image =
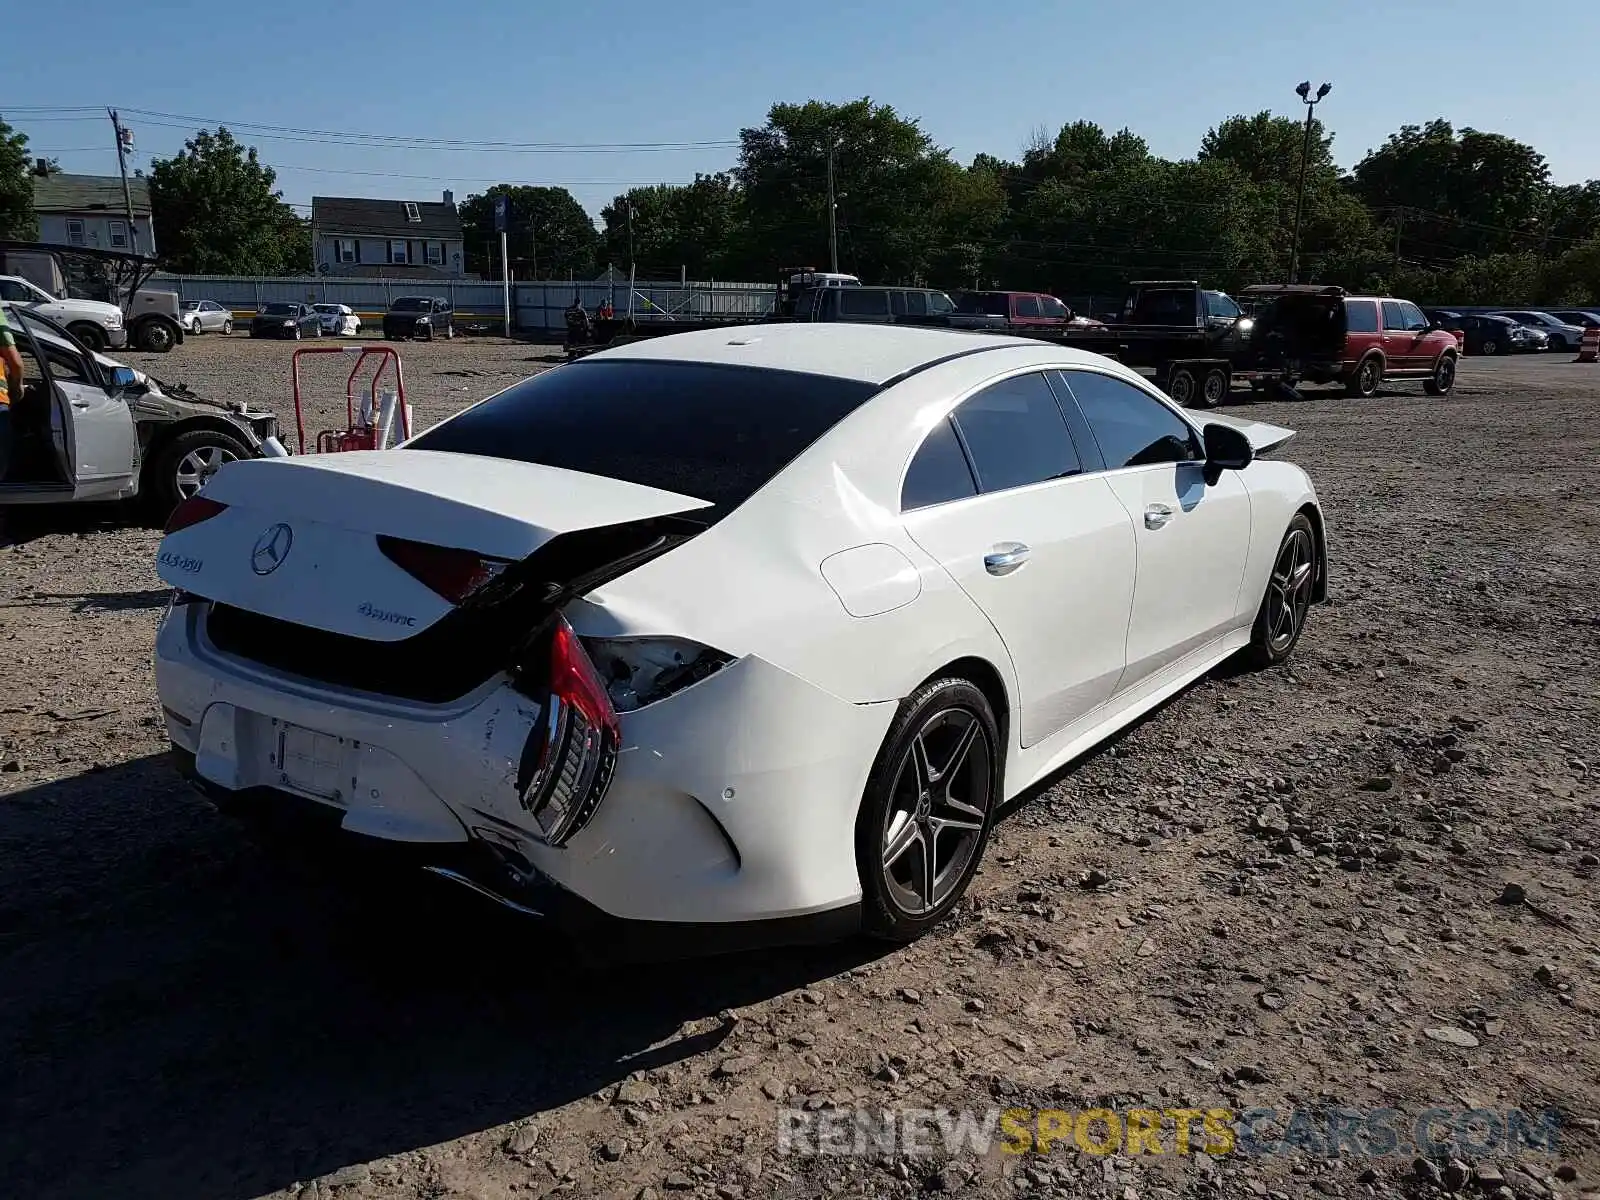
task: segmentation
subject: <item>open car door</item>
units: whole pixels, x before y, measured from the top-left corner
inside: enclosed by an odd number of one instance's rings
[[[0,499],[13,504],[126,498],[136,493],[141,456],[132,411],[111,377],[77,341],[36,315],[10,308],[9,317],[23,359],[25,378],[21,396],[12,403],[12,455],[5,478],[0,481]]]

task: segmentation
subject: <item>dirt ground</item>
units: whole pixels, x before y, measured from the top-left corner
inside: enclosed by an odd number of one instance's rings
[[[542,932],[415,881],[394,886],[333,864],[283,862],[259,850],[175,781],[167,766],[149,662],[166,594],[152,566],[159,534],[112,511],[25,514],[0,559],[0,1188],[18,1198],[471,1197],[1060,1196],[1154,1197],[1577,1196],[1600,1186],[1600,1068],[1595,989],[1600,961],[1600,497],[1600,368],[1549,357],[1467,362],[1456,395],[1440,401],[1407,384],[1364,403],[1333,394],[1236,408],[1301,430],[1289,453],[1314,474],[1330,522],[1333,586],[1289,670],[1210,678],[1016,806],[997,831],[969,902],[943,930],[891,954],[861,944],[641,969],[581,970]],[[1178,1148],[1169,1122],[1153,1155],[1061,1140],[1049,1154],[891,1147],[860,1156],[781,1154],[778,1113],[937,1108],[1058,1110],[1274,1109],[1263,1136],[1299,1127],[1282,1154]],[[409,392],[424,423],[546,365],[542,348],[484,340],[404,347]],[[210,337],[164,357],[126,356],[159,377],[288,409],[288,346]],[[1411,1124],[1430,1109],[1561,1114],[1555,1146],[1415,1161]],[[1402,1135],[1392,1152],[1367,1158],[1317,1140],[1329,1110],[1393,1110]],[[326,375],[311,429],[333,423],[342,387]]]

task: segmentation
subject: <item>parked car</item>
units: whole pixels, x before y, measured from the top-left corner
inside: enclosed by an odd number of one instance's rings
[[[1464,352],[1473,355],[1491,355],[1544,350],[1549,342],[1545,333],[1519,324],[1510,318],[1488,314],[1463,314],[1445,310],[1427,310],[1426,316],[1439,321],[1447,330],[1461,330],[1464,335]]]
[[[212,332],[231,334],[233,327],[233,315],[230,309],[215,300],[183,301],[180,318],[186,333],[193,334]]]
[[[17,276],[0,276],[0,301],[34,312],[63,326],[94,350],[124,347],[129,344],[122,311],[117,305],[99,301],[54,296],[27,279]]]
[[[1558,351],[1577,348],[1582,341],[1583,327],[1565,322],[1546,312],[1535,310],[1504,310],[1494,314],[1508,317],[1527,327],[1540,330],[1547,335],[1549,349]]]
[[[901,943],[925,934],[961,900],[1001,806],[1239,652],[1258,669],[1285,662],[1328,586],[1323,520],[1313,483],[1297,465],[1269,456],[1293,431],[1237,418],[1190,416],[1124,364],[1040,341],[897,326],[778,323],[741,338],[716,329],[636,342],[524,380],[392,450],[231,464],[172,517],[157,557],[161,578],[181,592],[157,633],[155,676],[176,764],[224,811],[361,837],[508,908],[581,924],[608,954],[632,932],[659,953],[675,927],[727,945],[867,933]]]
[[[436,337],[451,339],[455,336],[453,309],[449,301],[438,297],[411,296],[395,298],[383,319],[383,338],[390,340],[415,339],[432,340]]]
[[[1600,327],[1600,312],[1585,310],[1569,309],[1565,310],[1550,310],[1550,315],[1563,322],[1586,330]]]
[[[322,333],[320,316],[307,304],[291,302],[267,303],[251,321],[249,329],[251,337],[270,337],[297,339],[304,337],[320,337]]]
[[[7,305],[7,316],[24,363],[24,386],[12,405],[13,454],[0,488],[0,505],[102,501],[141,497],[163,518],[182,500],[195,494],[224,464],[258,455],[266,439],[279,436],[279,418],[269,411],[253,410],[244,402],[211,400],[181,385],[170,385],[94,351],[32,307]]]
[[[935,288],[870,286],[820,287],[802,294],[792,314],[803,321],[887,324],[907,324],[946,328],[1002,330],[1009,325],[1006,316],[980,312],[961,312],[947,293]]]
[[[1453,389],[1459,352],[1454,334],[1429,319],[1415,303],[1391,297],[1347,295],[1340,287],[1325,285],[1267,284],[1245,288],[1246,295],[1273,301],[1257,307],[1250,339],[1266,361],[1283,366],[1286,382],[1339,383],[1353,396],[1371,397],[1385,380],[1420,379],[1429,395],[1446,395]]]
[[[361,326],[360,318],[349,305],[335,303],[322,303],[311,306],[319,314],[323,334],[331,336],[353,336],[359,333]]]

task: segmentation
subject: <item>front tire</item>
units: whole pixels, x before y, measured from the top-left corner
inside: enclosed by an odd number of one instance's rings
[[[214,474],[229,462],[251,458],[252,452],[242,439],[212,429],[194,429],[179,434],[164,445],[151,462],[147,484],[152,502],[158,509],[158,514],[164,519],[181,501],[198,493]]]
[[[1347,385],[1346,390],[1348,395],[1359,398],[1370,398],[1376,395],[1382,380],[1383,372],[1383,363],[1375,354],[1362,361]]]
[[[1426,394],[1437,396],[1446,396],[1450,394],[1454,385],[1456,374],[1456,365],[1455,356],[1451,354],[1442,354],[1436,364],[1432,376],[1423,383]]]
[[[1501,351],[1498,342],[1491,338],[1484,340],[1480,346],[1480,354],[1487,356],[1492,356],[1497,354]]]
[[[1548,340],[1548,349],[1552,351],[1565,351],[1570,347],[1564,335],[1556,334],[1551,334]]]
[[[226,320],[221,324],[220,332],[225,335],[230,335],[233,331],[233,322],[230,320]]]
[[[968,680],[946,676],[924,685],[904,701],[869,777],[856,827],[856,850],[863,895],[863,929],[869,936],[899,944],[914,941],[943,919],[961,899],[979,865],[1002,794],[1003,758],[998,728],[989,700]]]
[[[101,353],[107,348],[109,340],[101,328],[87,323],[78,323],[68,327],[69,331],[92,352]]]
[[[1311,522],[1304,513],[1297,513],[1289,524],[1274,560],[1266,591],[1254,625],[1246,656],[1252,669],[1261,670],[1280,665],[1291,656],[1303,633],[1316,580],[1316,538]]]

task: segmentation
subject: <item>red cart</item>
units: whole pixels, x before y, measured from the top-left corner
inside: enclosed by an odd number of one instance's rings
[[[316,435],[315,452],[325,453],[377,449],[378,423],[380,407],[379,386],[392,362],[396,397],[396,415],[401,441],[408,439],[410,432],[402,365],[398,352],[391,346],[344,346],[314,346],[298,348],[292,354],[292,381],[299,454],[306,454],[306,439],[302,403],[300,360],[303,355],[332,354],[354,355],[356,359],[347,379],[347,424],[344,429],[324,430]],[[369,379],[361,384],[370,400],[370,419],[358,420],[355,399],[358,383],[368,365],[369,358],[375,360]]]

